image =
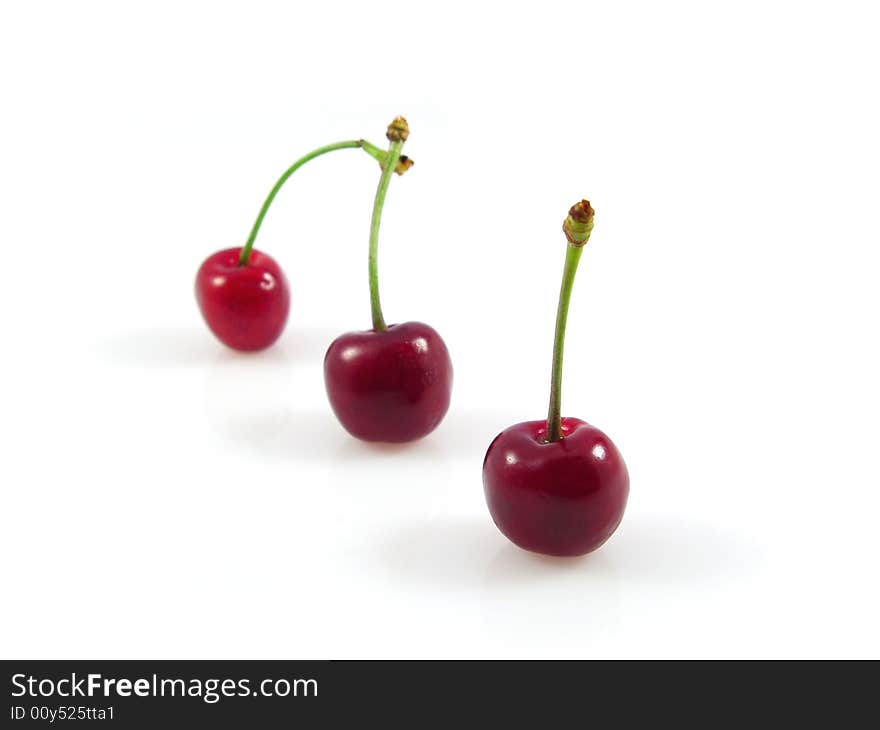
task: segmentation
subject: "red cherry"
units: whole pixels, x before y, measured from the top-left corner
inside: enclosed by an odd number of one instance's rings
[[[453,376],[452,365],[445,343],[434,329],[420,321],[389,326],[385,331],[370,330],[343,334],[330,345],[324,360],[325,385],[332,409],[341,423],[350,434],[362,440],[401,443],[419,439],[434,430],[445,416],[450,403]]]
[[[563,418],[561,422],[562,439],[550,442],[546,440],[547,420],[523,422],[510,427],[498,435],[488,449],[483,466],[483,483],[490,514],[501,532],[517,545],[528,550],[555,556],[575,556],[589,553],[604,544],[621,522],[629,494],[629,476],[621,455],[610,439],[600,430],[576,418]]]
[[[207,258],[198,270],[195,287],[198,304],[206,323],[219,340],[231,348],[242,351],[255,351],[265,349],[274,343],[283,331],[288,316],[290,300],[288,283],[278,263],[272,257],[253,249],[245,266],[238,265],[242,248],[233,248],[220,251]]]

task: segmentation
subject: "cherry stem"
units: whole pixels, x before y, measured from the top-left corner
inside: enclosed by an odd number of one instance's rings
[[[327,153],[338,150],[350,148],[364,148],[366,152],[382,163],[384,159],[384,152],[364,140],[348,140],[324,146],[310,152],[299,159],[285,171],[272,188],[261,209],[252,228],[246,243],[241,251],[239,259],[239,266],[247,265],[255,240],[268,210],[277,194],[286,181],[301,167],[308,162]]]
[[[381,307],[378,280],[378,241],[381,218],[387,192],[392,175],[395,171],[401,158],[401,150],[408,134],[407,122],[398,116],[389,127],[388,137],[391,143],[382,167],[382,171],[375,198],[371,221],[369,247],[369,281],[372,321],[373,330],[379,332],[387,330]]]
[[[563,226],[568,243],[560,290],[556,321],[551,378],[550,398],[547,421],[546,440],[551,443],[562,439],[561,416],[561,390],[564,343],[567,320],[573,284],[584,246],[588,241],[593,228],[594,212],[588,201],[582,200],[571,208]]]
[[[567,250],[557,312],[553,354],[550,396],[546,435],[547,441],[558,441],[561,437],[561,387],[564,343],[568,312],[573,285],[578,265],[583,249],[579,247],[568,245]]]

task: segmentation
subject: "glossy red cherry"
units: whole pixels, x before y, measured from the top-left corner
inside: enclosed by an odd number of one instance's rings
[[[614,444],[602,431],[576,418],[562,418],[562,438],[551,442],[546,441],[547,420],[523,422],[510,427],[497,436],[488,449],[483,466],[484,491],[491,516],[501,532],[517,545],[527,550],[555,556],[574,556],[586,554],[600,547],[617,528],[623,516],[629,491],[629,476],[621,456]]]
[[[274,343],[283,331],[289,312],[290,299],[288,283],[280,267],[273,258],[257,250],[252,250],[245,265],[239,265],[241,247],[219,251],[207,258],[198,270],[195,287],[198,304],[206,323],[219,340],[231,348],[241,351],[257,351],[268,347]]]
[[[390,326],[384,331],[370,330],[343,334],[330,345],[324,360],[325,385],[332,409],[341,423],[350,434],[365,441],[402,443],[419,439],[434,430],[445,416],[450,403],[453,376],[452,365],[445,343],[434,329],[419,321]]]

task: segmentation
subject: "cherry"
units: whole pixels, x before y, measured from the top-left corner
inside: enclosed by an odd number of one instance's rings
[[[546,420],[523,422],[510,427],[497,436],[486,453],[483,468],[485,494],[490,512],[498,528],[513,542],[524,549],[555,556],[575,556],[593,551],[608,539],[620,523],[627,500],[629,481],[626,467],[616,447],[602,431],[576,418],[563,418],[561,424],[562,437],[556,441],[547,441]]]
[[[317,149],[303,156],[285,171],[273,187],[266,199],[243,247],[218,251],[207,258],[199,268],[196,279],[196,298],[203,317],[211,330],[221,342],[234,349],[242,351],[255,351],[265,349],[275,342],[283,331],[289,311],[290,295],[286,278],[277,262],[270,256],[252,248],[265,216],[280,189],[293,173],[310,160],[333,151],[352,148],[361,148],[384,167],[389,155],[364,139],[333,143]],[[392,168],[401,175],[414,164],[407,158],[401,155]]]
[[[257,351],[268,347],[276,341],[282,332],[288,316],[290,301],[289,286],[282,270],[273,257],[253,249],[246,265],[240,266],[241,248],[232,248],[217,252],[206,259],[199,269],[196,278],[196,297],[206,323],[219,340],[231,348],[242,351]]]
[[[434,430],[442,420],[449,407],[453,376],[451,361],[445,343],[434,329],[420,321],[387,326],[382,313],[378,287],[378,235],[384,201],[392,174],[401,159],[401,149],[409,133],[407,122],[400,116],[389,125],[387,135],[390,145],[375,198],[370,235],[369,278],[373,326],[371,330],[343,334],[330,345],[324,360],[325,384],[331,407],[344,428],[352,435],[363,440],[400,443],[419,439]]]
[[[622,457],[613,443],[603,432],[579,419],[561,417],[561,378],[565,328],[573,283],[581,253],[593,230],[594,212],[588,201],[584,200],[572,207],[563,226],[568,245],[557,314],[549,412],[546,420],[519,423],[501,432],[489,446],[483,464],[483,484],[489,511],[496,525],[507,538],[524,549],[555,556],[582,556],[600,547],[615,531],[623,516],[629,492],[629,476]]]
[[[390,326],[384,331],[372,330],[343,334],[332,343],[325,356],[324,370],[327,393],[335,415],[350,434],[365,441],[406,442],[423,437],[435,429],[446,414],[450,403],[452,379],[452,364],[446,347],[440,335],[428,325],[417,321]]]

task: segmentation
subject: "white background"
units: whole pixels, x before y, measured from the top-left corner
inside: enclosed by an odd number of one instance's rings
[[[10,658],[639,657],[878,657],[878,562],[878,206],[880,157],[875,7],[869,2],[462,3],[5,2],[0,15],[0,202],[2,333],[0,655]],[[452,408],[438,432],[409,448],[373,448],[352,440],[335,421],[323,393],[322,354],[337,333],[369,327],[366,237],[379,166],[357,150],[336,153],[301,169],[279,196],[257,243],[284,265],[292,286],[292,316],[278,346],[257,356],[237,356],[215,341],[201,322],[191,289],[196,268],[213,250],[241,244],[273,180],[300,154],[331,141],[363,136],[384,146],[384,126],[398,112],[409,117],[414,170],[391,183],[380,248],[383,304],[389,322],[420,319],[440,330],[457,368]],[[601,551],[581,560],[549,560],[518,551],[491,524],[481,490],[481,459],[492,437],[508,424],[545,415],[554,311],[565,244],[559,227],[569,205],[583,196],[597,209],[596,230],[581,263],[569,321],[563,411],[605,429],[627,459],[632,481],[629,508],[619,531]]]

